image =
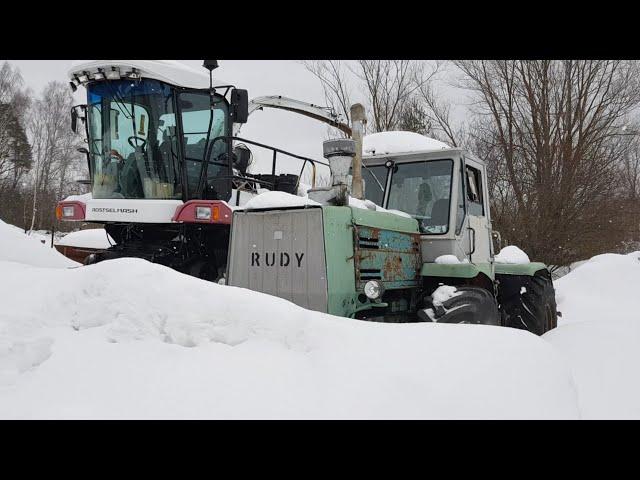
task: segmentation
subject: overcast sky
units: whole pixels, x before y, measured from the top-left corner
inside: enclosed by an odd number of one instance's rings
[[[316,104],[323,105],[324,99],[320,83],[300,62],[291,60],[280,61],[266,60],[251,61],[247,60],[220,60],[218,69],[214,71],[220,79],[248,90],[250,98],[266,95],[281,95]],[[327,129],[326,125],[312,119],[288,112],[272,109],[252,113],[248,123],[243,126],[241,133],[243,137],[316,159],[322,159],[322,141],[326,138]],[[10,63],[19,67],[27,85],[39,94],[49,81],[56,80],[68,82],[67,71],[71,66],[72,60],[11,60]],[[81,87],[75,94],[77,103],[86,103],[85,90]],[[202,68],[202,60],[178,60],[195,68]],[[454,94],[454,90],[442,83],[441,90],[450,100]],[[271,156],[265,151],[258,151],[257,146],[253,153],[263,159]]]

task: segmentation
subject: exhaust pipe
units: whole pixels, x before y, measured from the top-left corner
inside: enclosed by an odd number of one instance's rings
[[[329,204],[339,206],[343,206],[348,205],[351,188],[349,182],[349,171],[352,165],[354,156],[356,155],[356,145],[353,139],[336,139],[323,141],[323,155],[328,161],[331,174],[332,187],[328,187],[312,189],[308,191],[309,198],[323,204]]]
[[[352,173],[352,186],[353,196],[358,199],[364,199],[364,188],[361,171],[362,167],[362,156],[364,129],[366,122],[365,110],[362,104],[358,103],[351,106],[350,113],[352,128],[352,137],[355,143],[355,154],[353,158]]]

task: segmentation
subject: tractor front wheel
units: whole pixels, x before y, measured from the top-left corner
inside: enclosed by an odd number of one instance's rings
[[[496,325],[501,325],[500,315],[494,295],[483,287],[465,286],[457,286],[452,296],[444,301],[435,301],[432,296],[426,297],[424,308],[418,311],[419,319],[426,322],[479,324]]]

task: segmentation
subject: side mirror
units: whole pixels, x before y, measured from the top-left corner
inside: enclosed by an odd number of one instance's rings
[[[74,133],[78,133],[77,128],[78,118],[83,119],[83,121],[86,116],[86,105],[77,105],[71,108],[71,129]],[[84,115],[79,115],[78,113],[79,109]]]
[[[247,147],[243,146],[235,146],[233,153],[234,153],[233,166],[243,175],[245,175],[247,170],[250,163],[251,155],[251,151]]]
[[[248,119],[248,91],[243,89],[233,89],[231,93],[231,116],[233,123],[246,123]]]

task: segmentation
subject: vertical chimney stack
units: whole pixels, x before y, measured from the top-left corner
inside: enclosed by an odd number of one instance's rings
[[[352,137],[355,143],[355,154],[353,158],[352,171],[352,193],[355,198],[364,199],[364,192],[361,169],[362,167],[362,154],[364,130],[366,122],[365,110],[362,104],[357,103],[351,106],[350,112],[352,128]]]

